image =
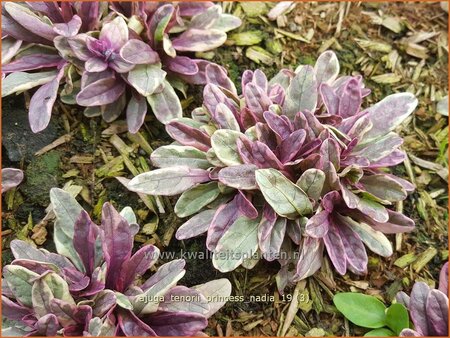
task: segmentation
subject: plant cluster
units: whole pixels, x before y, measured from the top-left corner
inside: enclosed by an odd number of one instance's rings
[[[13,326],[3,332],[4,335],[73,336],[186,336],[199,335],[207,325],[207,318],[217,311],[225,302],[210,301],[211,295],[230,296],[231,284],[227,279],[216,280],[191,288],[176,285],[185,273],[185,260],[179,259],[162,265],[148,279],[143,276],[155,264],[159,255],[159,249],[152,245],[145,245],[132,255],[133,238],[139,229],[133,211],[128,206],[119,214],[109,202],[103,205],[101,226],[96,225],[71,195],[63,190],[54,188],[51,192],[51,201],[56,218],[54,232],[54,237],[57,253],[35,248],[25,241],[13,240],[10,244],[15,260],[3,268],[2,303],[2,316],[13,322]]]
[[[64,2],[54,2],[2,3],[2,73],[3,79],[2,96],[18,93],[35,87],[39,87],[31,98],[29,110],[29,119],[32,132],[39,132],[47,127],[61,85],[60,99],[67,104],[76,104],[86,107],[85,115],[92,116],[102,115],[107,122],[113,121],[125,110],[129,130],[134,133],[138,131],[146,116],[148,103],[157,119],[163,123],[182,116],[181,104],[174,88],[184,92],[186,83],[205,84],[207,80],[206,69],[210,74],[226,71],[221,67],[206,60],[190,58],[189,53],[210,51],[223,44],[227,37],[226,32],[240,26],[241,22],[237,17],[222,13],[221,7],[210,2],[191,3],[177,2],[172,3],[154,2]]]
[[[439,289],[430,288],[425,282],[416,282],[412,288],[411,297],[401,290],[396,296],[396,303],[394,303],[388,308],[379,300],[375,296],[371,296],[358,293],[339,293],[334,296],[333,301],[338,310],[350,321],[359,326],[372,329],[365,334],[365,336],[413,336],[417,337],[428,336],[448,336],[448,309],[449,305],[448,296],[448,262],[441,269],[439,281]]]
[[[321,267],[324,246],[338,273],[345,274],[348,269],[357,274],[366,274],[368,258],[365,247],[384,257],[392,255],[392,246],[385,234],[406,232],[414,229],[414,221],[391,209],[392,204],[405,199],[415,187],[407,181],[391,174],[385,169],[403,162],[406,154],[399,148],[404,140],[393,131],[410,115],[417,105],[417,99],[410,93],[394,94],[367,108],[362,107],[363,100],[371,91],[364,87],[362,76],[339,76],[339,64],[335,53],[328,51],[320,55],[314,66],[300,65],[295,72],[284,69],[269,81],[261,70],[245,71],[242,75],[242,94],[238,94],[234,85],[224,72],[205,73],[208,81],[203,92],[203,105],[192,112],[192,117],[174,119],[165,126],[175,143],[156,149],[151,156],[152,165],[160,168],[136,176],[127,186],[134,192],[156,195],[181,195],[175,206],[175,213],[180,217],[192,217],[177,230],[177,239],[186,239],[206,233],[206,245],[213,253],[213,265],[221,272],[231,271],[242,264],[247,267],[253,266],[261,255],[268,260],[278,260],[282,266],[277,278],[281,290],[287,283],[305,279]]]

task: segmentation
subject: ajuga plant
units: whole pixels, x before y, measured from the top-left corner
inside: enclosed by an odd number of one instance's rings
[[[415,282],[410,297],[403,291],[398,293],[396,297],[397,302],[404,305],[409,311],[411,319],[414,325],[413,329],[407,328],[401,331],[400,336],[448,336],[448,311],[449,307],[448,292],[448,262],[441,269],[439,281],[439,289],[430,288],[425,282]]]
[[[298,67],[296,71],[283,70],[269,81],[261,71],[245,71],[242,75],[242,95],[238,94],[234,85],[224,72],[211,77],[203,92],[203,105],[192,112],[192,117],[175,119],[166,125],[166,131],[176,142],[153,151],[151,158],[153,165],[160,168],[139,175],[130,181],[129,189],[142,193],[160,195],[181,195],[174,208],[178,217],[192,217],[177,230],[177,239],[186,239],[207,232],[206,245],[213,253],[213,265],[222,272],[231,271],[241,264],[249,267],[257,261],[249,258],[257,251],[268,260],[278,259],[282,266],[278,279],[281,287],[288,281],[296,281],[311,275],[321,266],[324,246],[338,273],[345,274],[347,269],[360,274],[366,273],[368,259],[364,244],[373,252],[386,257],[392,255],[392,245],[384,234],[412,231],[415,222],[391,208],[392,204],[405,199],[414,186],[408,182],[389,173],[385,168],[402,163],[406,155],[399,148],[403,139],[393,131],[413,112],[418,101],[411,93],[394,94],[365,109],[363,100],[370,92],[364,85],[361,76],[338,76],[339,64],[335,54],[329,50],[319,57],[314,67],[306,65]]]
[[[206,68],[211,76],[224,68],[205,60],[189,58],[192,52],[205,52],[224,44],[227,36],[226,32],[239,26],[242,22],[237,17],[222,13],[221,7],[210,2],[193,3],[133,2],[41,2],[15,3],[10,1],[2,3],[2,65],[3,79],[2,97],[40,86],[30,100],[29,117],[31,128],[35,133],[45,129],[49,122],[61,83],[63,87],[59,94],[62,101],[69,104],[76,104],[86,107],[84,115],[91,116],[102,115],[107,122],[114,121],[125,109],[129,130],[135,133],[143,123],[149,104],[158,120],[165,123],[176,117],[182,117],[181,105],[174,88],[184,92],[186,83],[205,84],[207,80]]]
[[[56,220],[54,226],[54,237],[57,253],[35,248],[25,241],[13,240],[10,246],[15,259],[3,268],[2,299],[2,315],[9,320],[10,327],[2,334],[6,335],[71,336],[180,336],[199,335],[207,325],[207,318],[219,309],[224,303],[222,299],[231,293],[231,285],[227,279],[216,280],[191,288],[175,285],[185,275],[184,260],[180,259],[163,264],[148,279],[146,272],[158,261],[159,249],[152,245],[145,245],[132,255],[133,237],[138,230],[134,213],[128,206],[119,214],[110,203],[103,204],[101,225],[97,226],[69,193],[56,188],[51,190],[51,201]]]
[[[2,168],[1,172],[2,180],[1,186],[2,191],[1,192],[3,193],[16,187],[23,181],[24,175],[22,170],[14,168]]]

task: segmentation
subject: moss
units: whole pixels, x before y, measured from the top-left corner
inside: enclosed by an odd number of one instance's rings
[[[21,187],[21,190],[27,198],[28,202],[46,207],[50,202],[49,197],[49,190],[54,187],[58,187],[61,182],[61,177],[62,173],[59,166],[61,160],[61,156],[60,152],[54,150],[33,159],[30,163],[25,172],[25,177],[26,179],[24,183]]]

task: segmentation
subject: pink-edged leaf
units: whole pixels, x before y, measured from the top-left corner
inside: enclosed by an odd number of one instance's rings
[[[117,298],[114,291],[110,290],[103,290],[96,295],[94,302],[93,306],[92,304],[94,318],[95,317],[104,317],[109,310],[114,306],[116,305]]]
[[[411,296],[409,309],[411,317],[411,319],[415,326],[415,330],[425,336],[431,334],[430,329],[428,324],[426,306],[428,296],[430,292],[430,287],[426,283],[422,282],[416,282],[413,287],[411,292]]]
[[[279,150],[279,157],[282,163],[288,162],[295,158],[299,153],[301,151],[303,151],[302,146],[306,138],[306,133],[303,129],[299,129],[292,133],[282,141],[278,148]]]
[[[153,64],[159,62],[160,60],[157,52],[153,51],[151,47],[146,43],[140,40],[136,39],[129,39],[123,46],[120,50],[120,55],[123,60],[131,64]]]
[[[265,144],[259,141],[252,142],[251,154],[253,158],[254,164],[260,168],[264,169],[265,168],[271,168],[279,170],[283,170],[284,168],[283,164],[278,159],[271,149]]]
[[[406,328],[402,330],[399,335],[401,337],[423,337],[423,334],[422,334],[412,329]]]
[[[272,103],[268,96],[266,92],[265,92],[258,86],[252,82],[246,85],[244,93],[245,101],[246,105],[255,115],[260,116],[266,111],[267,111],[269,107]]]
[[[445,263],[441,269],[439,277],[439,290],[445,294],[448,295],[448,263],[449,262]]]
[[[207,9],[210,7],[214,6],[214,3],[210,1],[203,1],[201,2],[180,2],[178,5],[179,10],[179,14],[184,17],[191,17],[202,13]]]
[[[186,222],[179,227],[175,235],[178,240],[188,239],[202,234],[206,232],[210,226],[216,212],[216,209],[212,209],[210,210],[206,210],[202,211],[196,215],[191,218]]]
[[[350,79],[352,80],[348,81],[343,91],[339,104],[339,115],[345,118],[356,115],[359,111],[362,102],[361,89],[359,82],[355,79]]]
[[[241,129],[239,122],[236,118],[235,114],[233,112],[226,104],[222,103],[218,103],[216,107],[216,109],[213,115],[215,120],[221,127],[221,128],[234,130],[236,131],[240,131]]]
[[[158,268],[157,272],[155,273],[143,284],[139,287],[145,292],[153,287],[156,289],[162,288],[166,288],[171,285],[175,285],[177,281],[181,279],[184,276],[185,272],[184,268],[186,263],[184,259],[176,259],[164,264]]]
[[[253,190],[257,188],[255,177],[255,170],[258,168],[254,165],[250,164],[243,164],[224,168],[219,171],[218,177],[219,181],[228,186],[234,188],[244,190]]]
[[[1,176],[2,180],[1,185],[1,193],[3,193],[16,187],[23,181],[24,175],[23,171],[19,169],[13,168],[3,168],[1,171]]]
[[[322,161],[324,161],[324,163],[332,163],[336,169],[339,169],[340,165],[340,148],[338,144],[334,139],[329,138],[325,140],[322,143],[320,150],[320,154],[322,157]]]
[[[393,180],[394,180],[403,186],[403,189],[407,191],[409,193],[414,191],[416,187],[413,184],[406,180],[391,174],[386,173],[385,176],[387,176]]]
[[[323,239],[329,257],[337,272],[342,275],[346,274],[347,264],[346,255],[343,241],[339,232],[338,226],[333,222],[331,222],[327,233]]]
[[[69,285],[69,290],[74,293],[79,292],[87,288],[90,283],[90,277],[91,273],[87,276],[83,273],[79,271],[74,268],[64,268],[63,270],[65,278]]]
[[[312,275],[321,267],[323,256],[323,241],[319,239],[315,239],[311,237],[306,237],[302,243],[299,260],[297,261],[296,273],[293,280],[297,281],[302,280]]]
[[[354,156],[360,156],[368,159],[371,163],[379,161],[390,155],[394,151],[401,145],[403,144],[403,139],[394,132],[390,132],[377,139],[363,145],[358,145],[351,154]]]
[[[377,174],[373,175],[364,175],[359,181],[360,186],[361,184],[362,189],[368,192],[376,197],[380,199],[385,200],[392,202],[403,201],[407,196],[407,192],[404,190],[402,185],[395,180],[391,179],[390,177],[383,174]]]
[[[170,289],[164,296],[164,302],[161,303],[158,309],[159,311],[176,312],[174,313],[183,312],[198,313],[204,315],[208,314],[209,308],[208,301],[199,291],[183,286],[175,286]]]
[[[403,305],[408,309],[409,309],[410,297],[410,296],[405,293],[406,292],[401,291],[397,293],[395,298],[397,302],[398,303]]]
[[[164,86],[163,90],[160,92],[154,93],[146,98],[152,109],[154,115],[161,123],[166,124],[170,122],[171,120],[182,117],[182,109],[180,101],[174,89],[168,81],[164,80],[163,82]]]
[[[158,169],[143,173],[133,178],[128,185],[128,189],[135,192],[156,195],[170,196],[179,194],[201,183],[210,182],[209,173],[207,170],[191,168],[184,166],[175,166],[173,167]]]
[[[91,275],[94,269],[95,260],[96,252],[95,254],[96,248],[95,247],[99,229],[98,229],[97,225],[92,222],[87,212],[83,210],[75,222],[74,227],[74,236],[73,241],[74,247],[81,259],[88,275]]]
[[[59,85],[61,80],[64,75],[64,68],[66,68],[62,66],[55,78],[51,81],[47,83],[42,86],[35,92],[30,101],[29,112],[29,120],[31,129],[35,133],[39,132],[45,129],[49,123],[53,107],[57,97]]]
[[[305,229],[306,234],[314,238],[322,238],[327,235],[330,226],[329,215],[329,211],[323,210],[310,218],[306,224]]]
[[[292,125],[289,120],[285,116],[281,115],[281,116],[269,111],[264,111],[263,116],[268,125],[273,132],[276,133],[280,140],[283,140],[287,138],[291,135],[292,131]],[[302,132],[306,135],[304,131]]]
[[[220,239],[226,231],[234,222],[239,216],[238,208],[236,200],[236,196],[232,201],[226,204],[220,206],[217,210],[214,216],[208,229],[206,243],[207,248],[211,251],[213,251]]]
[[[165,63],[170,71],[180,74],[187,75],[194,75],[198,73],[199,69],[196,62],[190,58],[185,56],[177,56],[174,58],[167,58],[166,62]]]
[[[2,72],[7,73],[13,72],[33,70],[45,68],[50,68],[58,66],[62,60],[59,55],[49,54],[33,54],[29,55],[26,55],[7,64],[2,66]]]
[[[140,95],[132,95],[128,103],[126,111],[126,116],[129,132],[133,134],[138,132],[140,128],[144,122],[145,117],[147,113],[147,102],[145,98]]]
[[[204,132],[191,126],[175,120],[170,122],[166,126],[166,130],[169,135],[175,140],[181,144],[188,146],[192,146],[202,151],[208,151],[211,147],[211,143],[210,136]]]
[[[209,51],[218,47],[222,45],[226,41],[227,35],[226,33],[219,30],[213,29],[204,30],[192,28],[190,28],[174,39],[172,41],[173,48],[178,51],[201,52]]]
[[[340,68],[339,66],[339,62],[336,55],[333,51],[325,51],[319,56],[314,67],[315,74],[318,84],[325,83],[331,83],[335,80],[339,73]]]
[[[150,316],[145,317],[145,321],[155,332],[159,336],[193,336],[204,329],[208,325],[208,321],[204,315],[197,313],[179,312],[175,315],[171,312],[158,311]]]
[[[429,327],[429,334],[433,336],[444,336],[448,335],[448,316],[449,302],[448,298],[445,294],[438,290],[434,289],[430,291],[426,301],[426,308],[427,316]]]
[[[80,17],[78,15],[74,15],[70,21],[66,23],[60,23],[54,24],[53,30],[58,34],[65,37],[72,37],[76,35],[79,31],[82,25],[82,21]]]
[[[205,72],[207,83],[211,83],[226,89],[237,96],[237,91],[233,81],[230,80],[225,69],[223,67],[216,64],[210,64],[206,66]]]
[[[118,323],[123,333],[127,336],[135,337],[142,336],[140,337],[147,336],[157,336],[154,330],[148,325],[139,319],[132,311],[127,311],[125,310],[120,312],[118,316]]]
[[[236,196],[236,202],[238,209],[239,210],[241,214],[250,219],[256,219],[258,216],[258,212],[256,208],[254,206],[249,198],[242,192],[244,191],[239,190],[239,192]]]
[[[113,78],[104,78],[90,84],[86,86],[77,94],[76,98],[77,104],[88,107],[104,105],[115,102],[125,91],[125,83],[121,80]]]
[[[260,222],[258,228],[258,241],[261,248],[262,244],[262,243],[268,239],[271,233],[277,219],[277,215],[274,210],[270,207],[270,205],[266,203],[264,206],[263,210],[263,214]]]
[[[287,224],[287,219],[279,217],[276,221],[273,226],[269,234],[266,238],[258,238],[259,246],[265,260],[272,261],[279,258],[281,246],[283,242],[285,236]],[[258,228],[258,236],[260,230],[261,222]]]
[[[37,43],[45,45],[51,45],[52,43],[51,41],[44,38],[29,31],[22,26],[9,15],[6,10],[2,10],[2,14],[1,12],[2,22],[2,37],[7,35],[17,40],[21,40],[32,43]]]
[[[289,220],[287,224],[287,227],[286,232],[289,237],[296,245],[300,245],[302,236],[301,221],[298,219],[294,220]]]
[[[368,257],[363,243],[358,234],[349,228],[345,223],[341,222],[336,218],[333,219],[339,230],[344,247],[346,257],[349,269],[354,272],[359,274],[363,274],[367,273]]]
[[[409,232],[415,230],[415,225],[414,221],[401,213],[390,210],[388,210],[389,218],[387,222],[383,223],[374,221],[372,218],[367,217],[363,218],[376,230],[380,231],[386,234],[391,234]]]
[[[160,251],[156,246],[152,245],[146,245],[140,249],[130,258],[124,261],[118,281],[116,285],[116,289],[121,292],[125,291],[138,276],[142,276],[146,271],[152,267],[157,260],[159,256]]]
[[[107,271],[106,286],[109,288],[113,288],[121,272],[122,264],[130,258],[133,244],[133,239],[131,235],[129,224],[117,211],[110,203],[104,203],[102,210],[102,222],[101,226],[102,232],[102,244],[103,252],[107,266]]]

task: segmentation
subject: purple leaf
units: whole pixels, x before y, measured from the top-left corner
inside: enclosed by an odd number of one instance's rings
[[[56,77],[51,81],[45,84],[38,89],[32,97],[30,101],[29,112],[29,120],[31,129],[35,133],[39,132],[45,129],[49,123],[52,111],[58,92],[59,85],[61,80],[64,75],[64,71],[65,67],[61,67]]]
[[[239,212],[244,216],[250,219],[256,219],[258,216],[258,212],[250,200],[243,192],[243,191],[239,190],[239,192],[236,196],[236,202]]]
[[[280,140],[283,140],[287,138],[291,135],[293,131],[292,129],[292,125],[289,120],[284,117],[286,116],[281,116],[276,114],[269,111],[265,111],[263,116],[268,125],[273,132],[276,133]],[[302,130],[298,130],[295,132],[299,132]],[[305,135],[307,134],[303,131],[302,131]],[[303,143],[301,141],[300,145]]]
[[[226,40],[227,34],[219,30],[213,29],[203,30],[192,28],[190,28],[174,39],[172,41],[173,49],[174,47],[177,51],[190,52],[203,52],[211,50],[216,48],[222,45]]]
[[[25,28],[17,22],[8,14],[3,5],[2,8],[2,16],[1,14],[2,20],[2,37],[7,35],[16,39],[21,40],[32,43],[37,43],[45,45],[51,45],[51,41],[33,33]]]
[[[314,238],[322,238],[327,235],[330,226],[329,217],[329,212],[325,210],[324,210],[320,212],[311,217],[306,224],[305,229],[306,234]]]
[[[211,251],[214,250],[218,242],[222,236],[226,231],[234,222],[239,216],[239,212],[236,212],[238,207],[235,199],[227,204],[221,205],[217,210],[212,220],[209,228],[208,228],[206,244],[207,248]]]
[[[423,282],[416,282],[412,289],[409,309],[411,317],[411,319],[414,324],[415,328],[420,334],[425,336],[431,334],[428,324],[426,307],[427,299],[430,289],[428,285]]]
[[[58,319],[54,314],[48,314],[38,319],[40,320],[36,322],[35,328],[37,332],[38,335],[47,336],[56,336],[58,330],[61,328],[59,324]]]
[[[245,164],[223,168],[219,173],[218,177],[219,181],[228,186],[234,188],[244,190],[253,190],[257,188],[255,177],[255,170],[258,168],[254,165],[250,164]]]
[[[439,277],[439,290],[443,293],[447,295],[448,295],[448,263],[449,262],[445,263],[441,269]]]
[[[448,315],[449,301],[446,295],[440,291],[434,289],[429,292],[426,302],[426,310],[429,327],[429,334],[435,336],[446,336],[448,333]]]
[[[2,182],[2,189],[1,193],[3,193],[16,187],[23,181],[24,175],[22,170],[14,168],[2,168],[1,174]]]
[[[107,266],[106,286],[109,288],[113,288],[117,281],[120,275],[122,264],[129,259],[131,254],[133,243],[128,222],[117,212],[111,204],[105,203],[102,210],[102,222],[101,226],[102,232],[102,244],[103,252]]]
[[[346,273],[347,265],[347,257],[345,251],[344,244],[340,235],[338,227],[333,221],[329,225],[328,231],[323,240],[328,253],[328,255],[336,270],[339,274],[343,275]]]
[[[137,133],[144,122],[145,117],[147,113],[147,103],[145,98],[140,95],[133,94],[130,99],[127,105],[126,114],[127,123],[129,131],[131,134]]]
[[[175,315],[171,312],[159,311],[144,319],[147,324],[153,329],[158,336],[193,336],[197,334],[197,332],[202,331],[208,324],[206,317],[197,313],[187,313],[180,312]]]
[[[180,74],[187,75],[194,75],[198,73],[199,71],[199,67],[198,67],[196,62],[190,58],[185,56],[177,56],[173,58],[166,58],[168,59],[164,61],[170,71]]]
[[[348,81],[343,91],[339,104],[339,115],[345,118],[350,117],[356,115],[359,111],[362,101],[361,90],[359,82],[355,79],[350,79],[352,80]]]
[[[28,308],[24,306],[18,304],[12,301],[6,297],[2,294],[2,316],[11,320],[19,321],[24,317],[32,313],[31,309]]]
[[[111,47],[113,49],[117,51],[125,45],[129,38],[128,29],[127,25],[125,21],[122,17],[118,16],[113,20],[104,24],[100,32],[99,37],[100,41],[107,41]]]
[[[200,150],[204,151],[208,151],[211,147],[211,143],[209,135],[202,131],[186,124],[184,124],[180,121],[175,120],[170,122],[166,126],[166,131],[170,136],[181,144],[187,146],[192,146]]]
[[[207,9],[210,7],[214,6],[214,3],[209,1],[204,1],[200,2],[180,2],[178,5],[180,13],[180,15],[184,17],[184,16],[191,17],[202,13]]]
[[[154,330],[140,319],[131,311],[122,311],[118,317],[118,323],[123,333],[127,336],[135,337],[138,336],[157,336]]]
[[[306,136],[306,131],[300,129],[293,132],[287,137],[282,141],[278,148],[280,153],[279,157],[282,163],[288,162],[296,157],[302,149],[302,146],[305,140]]]
[[[214,84],[228,90],[233,94],[237,95],[237,91],[235,86],[233,82],[228,78],[226,71],[224,68],[216,64],[210,64],[206,66],[205,72],[207,84],[208,83]]]
[[[320,93],[328,114],[333,115],[338,115],[339,113],[340,100],[339,98],[334,91],[332,87],[325,83],[322,83],[319,88]]]
[[[363,243],[358,234],[349,228],[345,223],[341,222],[337,218],[333,220],[337,223],[335,223],[339,229],[344,247],[345,254],[349,269],[354,272],[359,274],[363,274],[367,273],[368,257]]]
[[[178,240],[188,239],[202,234],[206,232],[212,222],[214,216],[216,212],[216,208],[211,210],[205,210],[201,212],[194,216],[186,222],[179,227],[175,235]]]
[[[308,277],[313,275],[321,266],[323,257],[323,241],[310,237],[306,237],[302,243],[299,260],[297,261],[296,273],[293,280],[297,281],[302,280]]]
[[[268,110],[269,107],[272,103],[267,94],[262,89],[252,82],[247,84],[246,84],[245,88],[244,95],[246,102],[247,107],[257,116],[262,116],[263,113]]]
[[[74,15],[70,21],[66,23],[62,23],[54,24],[53,30],[58,34],[68,38],[71,37],[75,36],[79,31],[82,25],[82,21],[80,17],[78,15]]]
[[[120,276],[118,280],[116,289],[120,291],[125,291],[128,287],[133,282],[136,277],[141,276],[149,269],[152,267],[157,260],[159,256],[159,250],[156,246],[150,245],[146,245],[136,252],[132,257],[128,259],[123,263],[123,267]]]
[[[92,222],[87,212],[83,210],[75,222],[74,227],[74,237],[73,239],[74,247],[81,259],[86,270],[86,273],[90,276],[94,270],[95,258],[95,242],[98,235],[98,229],[97,225]]]
[[[153,64],[159,62],[160,60],[157,52],[153,51],[150,46],[146,43],[140,40],[136,39],[129,39],[123,46],[120,50],[120,55],[123,60],[131,64]],[[169,66],[170,69],[170,63]]]
[[[32,54],[30,55],[26,55],[8,64],[2,66],[2,72],[6,73],[33,70],[47,68],[57,67],[61,63],[62,59],[59,55],[47,54]]]
[[[399,336],[402,337],[422,337],[423,335],[416,331],[408,328],[406,328],[401,331]]]
[[[125,83],[121,80],[113,78],[104,78],[85,86],[78,94],[76,97],[77,104],[88,107],[104,105],[111,103],[115,101],[124,93],[125,89]]]
[[[285,236],[286,231],[287,219],[285,218],[278,218],[272,228],[269,234],[266,238],[258,238],[259,242],[259,246],[264,258],[269,261],[273,261],[279,257],[281,246]],[[258,235],[260,230],[261,222],[258,228]]]

